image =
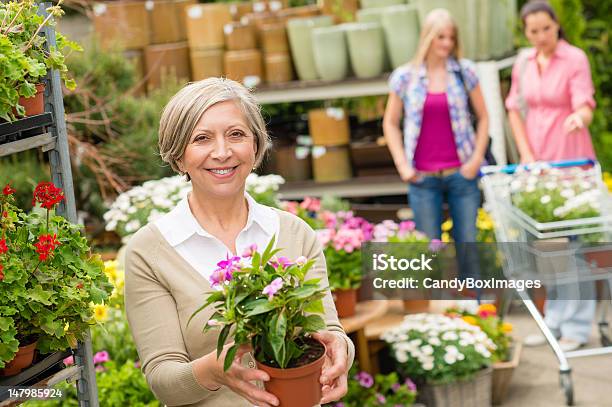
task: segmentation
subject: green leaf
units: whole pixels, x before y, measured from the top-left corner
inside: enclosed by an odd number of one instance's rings
[[[322,299],[317,299],[319,300],[312,301],[306,304],[304,308],[304,312],[315,313],[320,314],[324,313],[324,309]]]
[[[303,286],[296,289],[292,292],[289,295],[290,298],[300,299],[304,299],[309,297],[313,295],[318,291],[319,291],[319,287],[317,286]]]
[[[41,303],[45,305],[51,305],[54,303],[50,299],[54,293],[50,291],[45,291],[39,284],[32,289],[28,291],[27,296],[30,300],[35,301]]]
[[[269,300],[264,298],[265,299],[259,299],[252,302],[248,304],[247,308],[250,309],[245,315],[249,317],[265,313],[277,308],[277,305],[273,304],[275,303]]]
[[[240,346],[241,345],[236,343],[228,349],[224,362],[224,371],[227,371],[233,362],[234,359],[236,355],[237,351]]]
[[[315,332],[327,329],[326,328],[326,325],[323,319],[320,315],[307,315],[305,319],[303,326],[303,330],[306,332]]]
[[[286,368],[286,363],[285,341],[285,337],[287,326],[287,321],[284,309],[280,314],[274,315],[270,321],[269,340],[275,359],[281,368]]]
[[[230,331],[231,325],[232,324],[229,324],[224,326],[220,333],[218,338],[217,349],[217,358],[219,358],[224,346]]]

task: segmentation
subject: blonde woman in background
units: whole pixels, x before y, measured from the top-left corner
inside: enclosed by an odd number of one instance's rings
[[[452,231],[455,242],[472,242],[476,240],[476,219],[480,201],[480,192],[477,185],[477,178],[488,143],[488,116],[473,62],[461,58],[461,46],[456,22],[446,9],[435,9],[428,14],[423,23],[417,53],[410,63],[395,69],[389,80],[390,90],[383,123],[384,135],[398,171],[403,181],[410,183],[409,199],[417,229],[423,231],[431,238],[441,239],[441,231],[443,198],[447,194],[453,225]],[[469,105],[470,101],[474,109],[478,122],[476,132],[472,126]]]

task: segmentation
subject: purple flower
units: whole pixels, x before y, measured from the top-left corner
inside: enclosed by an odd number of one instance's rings
[[[340,402],[336,403],[334,407],[345,407],[345,404],[343,402]]]
[[[368,373],[364,371],[358,373],[355,377],[359,382],[361,386],[366,388],[370,388],[374,383],[373,377]]]
[[[134,362],[134,368],[139,369],[141,368],[141,362],[138,360]]]
[[[95,354],[93,360],[94,364],[98,364],[108,362],[110,359],[110,357],[107,351],[100,351]]]
[[[275,279],[268,285],[263,289],[262,293],[268,295],[270,301],[273,297],[283,286],[283,281],[281,277],[278,277]]]
[[[405,383],[405,384],[410,391],[414,391],[413,392],[417,390],[417,386],[416,385],[410,378],[406,378]]]
[[[377,392],[376,397],[377,399],[380,404],[384,404],[386,401],[386,399],[382,394],[378,393]]]
[[[255,244],[251,244],[246,248],[242,254],[242,257],[247,258],[249,258],[253,256],[253,255],[257,250],[257,245]]]
[[[401,387],[402,386],[398,383],[394,383],[391,387],[394,392],[400,391],[399,390]]]
[[[225,259],[217,263],[218,269],[214,270],[209,278],[209,281],[213,287],[225,281],[232,280],[233,272],[239,269],[239,266],[236,264],[242,259],[238,256],[229,257],[228,254]]]
[[[284,269],[294,264],[290,259],[284,256],[280,256],[282,257],[279,257],[275,260],[273,260],[270,262],[275,269],[277,269],[280,265]]]
[[[441,240],[437,239],[432,239],[429,245],[429,250],[435,252],[437,252],[441,250],[445,245]]]

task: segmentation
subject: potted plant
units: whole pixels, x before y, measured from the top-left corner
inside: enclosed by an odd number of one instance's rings
[[[42,81],[49,69],[57,69],[67,88],[73,90],[76,86],[74,80],[68,78],[64,52],[66,48],[73,50],[81,50],[80,46],[74,42],[68,40],[58,32],[55,46],[46,51],[46,37],[39,35],[44,27],[56,25],[53,19],[61,17],[64,13],[61,7],[62,0],[56,5],[46,9],[49,16],[45,17],[38,14],[39,4],[32,0],[14,0],[0,3],[0,54],[4,56],[0,61],[0,93],[4,95],[0,102],[0,118],[7,121],[11,121],[26,115],[39,114],[44,111],[43,95],[44,87]],[[28,111],[28,107],[33,110]]]
[[[322,300],[325,290],[319,286],[319,279],[306,279],[306,274],[315,262],[302,256],[294,261],[274,255],[281,249],[272,249],[274,237],[262,253],[254,246],[240,257],[228,258],[218,263],[218,269],[211,274],[210,283],[215,290],[209,294],[204,304],[191,317],[210,306],[214,306],[214,312],[204,327],[204,331],[220,328],[217,352],[219,357],[227,340],[232,336],[234,343],[227,351],[224,363],[226,371],[230,366],[240,345],[251,344],[258,367],[269,374],[270,380],[265,383],[266,390],[277,396],[283,406],[310,407],[319,403],[322,396],[319,380],[326,350],[322,343],[308,335],[326,328],[326,324],[320,315],[324,312]]]
[[[395,372],[386,375],[378,374],[374,376],[364,371],[359,371],[355,363],[349,372],[348,389],[347,394],[338,402],[327,405],[330,407],[373,407],[378,406],[389,407],[402,406],[406,407],[413,406],[416,399],[417,391],[415,383],[408,378],[401,380]]]
[[[430,407],[479,406],[487,406],[491,404],[491,371],[490,366],[495,345],[479,327],[470,324],[459,318],[453,318],[443,315],[422,313],[407,315],[400,325],[383,334],[382,338],[390,345],[393,357],[401,374],[414,379],[419,387],[419,401]]]
[[[81,235],[81,226],[72,224],[64,218],[54,214],[54,207],[64,199],[62,190],[47,182],[40,182],[34,191],[33,204],[40,204],[41,210],[35,209],[29,213],[25,213],[14,205],[14,190],[8,185],[4,187],[0,196],[1,215],[0,260],[0,317],[0,368],[4,368],[4,375],[15,374],[32,362],[34,348],[38,349],[42,354],[77,346],[77,341],[82,340],[90,325],[95,323],[94,304],[102,304],[110,295],[112,288],[105,275],[103,264],[98,255],[91,255],[86,238]],[[27,347],[21,351],[31,353],[25,361],[19,356],[11,363],[18,350],[16,346]],[[25,364],[15,366],[21,360]]]
[[[458,306],[447,309],[446,314],[452,317],[459,317],[469,324],[480,327],[495,344],[496,348],[492,353],[492,401],[494,405],[498,405],[502,403],[507,393],[514,371],[519,364],[522,347],[520,341],[513,338],[510,334],[513,328],[511,324],[505,321],[498,315],[496,306],[492,304],[486,304],[476,305],[476,301],[462,301]],[[461,304],[472,303],[470,307],[462,307]]]
[[[366,242],[372,239],[374,226],[362,218],[354,216],[352,211],[341,211],[334,213],[329,212],[325,214],[325,220],[327,227],[316,231],[319,240],[323,247],[327,265],[329,283],[334,299],[339,317],[343,318],[353,316],[356,310],[357,296],[357,289],[362,285],[362,265],[361,246]]]

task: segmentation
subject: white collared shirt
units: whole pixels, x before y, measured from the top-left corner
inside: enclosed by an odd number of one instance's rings
[[[171,246],[197,271],[207,280],[212,273],[217,267],[218,262],[225,259],[227,255],[232,256],[231,250],[225,246],[225,244],[202,228],[191,211],[187,198],[179,202],[173,210],[155,221],[154,223]],[[248,218],[245,226],[238,235],[235,244],[238,257],[254,242],[259,250],[263,250],[274,235],[277,241],[280,225],[279,215],[270,207],[257,203],[249,194],[245,193],[248,205]]]

